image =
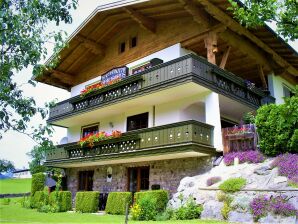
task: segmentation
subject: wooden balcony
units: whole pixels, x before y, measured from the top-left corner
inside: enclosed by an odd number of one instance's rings
[[[201,155],[206,155],[215,154],[216,152],[213,146],[213,126],[192,120],[161,126],[137,130],[124,133],[121,137],[102,141],[97,143],[91,148],[88,146],[81,147],[77,142],[61,145],[51,151],[47,152],[45,165],[59,166],[64,167],[69,166],[73,163],[77,164],[87,162],[96,163],[96,161],[106,161],[115,160],[123,158],[142,157],[140,156],[157,155],[157,156],[178,153],[187,153],[184,155],[188,155],[187,152],[201,153]]]
[[[83,98],[79,96],[74,97],[59,103],[50,110],[48,122],[52,122],[81,113],[96,109],[132,98],[149,94],[153,92],[158,91],[162,88],[168,88],[189,82],[194,82],[213,91],[238,101],[256,110],[260,106],[267,103],[274,103],[275,99],[256,87],[250,88],[246,85],[244,80],[231,73],[220,68],[206,61],[206,59],[190,54],[176,59],[151,68],[136,75],[130,76],[124,79],[119,82],[103,88],[92,94]]]

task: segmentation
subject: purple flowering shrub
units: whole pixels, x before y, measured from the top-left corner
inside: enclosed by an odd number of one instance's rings
[[[291,182],[298,184],[298,154],[295,154],[288,153],[280,155],[279,156],[275,158],[271,165],[273,167],[278,167],[279,173],[281,175],[288,177]]]
[[[261,152],[253,150],[248,150],[250,151],[235,152],[231,152],[224,155],[224,163],[227,165],[231,165],[234,163],[234,159],[237,157],[238,157],[240,163],[248,162],[249,163],[258,163],[263,162],[265,158]]]
[[[215,177],[211,177],[207,179],[206,185],[208,186],[212,186],[212,185],[221,181],[221,177],[217,176],[213,176]]]
[[[280,196],[274,197],[269,197],[264,195],[254,198],[253,200],[250,204],[251,211],[256,221],[257,220],[261,217],[264,216],[270,212],[271,212],[278,215],[285,216],[291,216],[298,215],[298,212],[293,205],[289,203],[286,199]]]

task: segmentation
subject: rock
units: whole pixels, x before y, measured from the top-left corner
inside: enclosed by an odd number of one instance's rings
[[[271,167],[269,166],[263,166],[261,167],[260,167],[254,170],[254,174],[255,173],[259,175],[266,175],[270,174],[271,170]]]
[[[290,198],[288,202],[292,204],[298,212],[298,193],[296,193],[296,196],[291,198]]]
[[[201,218],[204,219],[212,219],[223,220],[223,216],[221,214],[221,210],[223,206],[223,202],[219,202],[214,200],[211,200],[207,202],[203,205],[203,210],[201,214]]]
[[[239,212],[248,212],[250,208],[250,203],[252,200],[254,198],[247,194],[243,194],[235,196],[231,204],[232,209]]]
[[[243,213],[235,211],[231,211],[229,214],[228,220],[229,222],[246,223],[254,223],[252,214],[248,213]]]
[[[259,223],[270,224],[295,224],[296,222],[296,216],[285,217],[277,215],[268,214],[266,217],[263,217],[258,220]]]
[[[179,186],[177,190],[179,192],[183,191],[187,188],[191,188],[195,185],[194,181],[196,180],[192,177],[186,177],[182,179]]]
[[[275,185],[276,184],[287,182],[287,177],[279,176],[275,178],[274,179],[273,181]]]

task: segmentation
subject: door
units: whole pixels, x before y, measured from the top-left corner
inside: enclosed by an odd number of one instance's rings
[[[128,168],[128,191],[135,193],[136,192],[145,190],[149,190],[149,167],[131,167],[133,168]]]
[[[78,190],[81,191],[92,191],[93,189],[93,179],[94,171],[79,171],[79,183]]]

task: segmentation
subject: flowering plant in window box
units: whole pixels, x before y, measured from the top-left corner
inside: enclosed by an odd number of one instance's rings
[[[84,137],[79,140],[78,144],[82,147],[87,144],[91,149],[94,145],[94,143],[114,138],[118,138],[122,136],[122,135],[121,131],[113,131],[112,134],[109,134],[103,131],[93,134],[94,133],[88,134],[88,135]]]
[[[86,87],[86,88],[81,91],[81,97],[85,97],[85,96],[90,94],[91,93],[103,88],[104,87],[111,85],[120,81],[121,79],[122,78],[118,77],[116,78],[112,80],[111,80],[105,84],[99,83],[94,84]]]

